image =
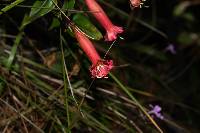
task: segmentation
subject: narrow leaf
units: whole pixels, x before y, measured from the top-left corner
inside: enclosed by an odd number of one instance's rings
[[[17,0],[15,1],[9,5],[8,5],[2,9],[1,8],[0,15],[3,13],[8,11],[17,5],[23,2],[25,0]]]
[[[37,19],[43,16],[53,10],[55,6],[55,5],[53,4],[58,2],[55,0],[44,0],[46,1],[37,0],[33,5],[34,8],[32,8],[31,9],[30,14],[25,16],[23,22],[23,27]],[[34,7],[39,7],[37,8]]]
[[[101,33],[84,15],[80,14],[76,14],[73,18],[73,20],[80,29],[88,35],[91,39],[98,40],[102,39],[103,37]]]

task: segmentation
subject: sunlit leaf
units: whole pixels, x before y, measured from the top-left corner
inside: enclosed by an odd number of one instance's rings
[[[57,3],[57,0],[44,0],[46,1],[37,0],[33,5],[33,7],[32,7],[29,15],[25,16],[24,20],[23,21],[23,26],[25,26],[35,20],[43,16],[53,10],[55,6],[54,3]],[[36,7],[38,8],[35,8]]]
[[[91,38],[95,40],[99,40],[103,38],[102,34],[101,33],[84,15],[80,14],[76,14],[73,18],[73,20],[80,29],[84,32]]]
[[[8,5],[2,9],[0,11],[0,15],[5,12],[9,11],[11,9],[24,1],[25,0],[17,0],[12,3]]]
[[[29,16],[32,17],[36,16],[34,17],[40,17],[46,14],[51,11],[54,7],[54,4],[52,0],[46,0],[44,1],[38,0],[33,4],[33,8],[31,8],[31,11]],[[53,1],[56,3],[56,0]],[[39,8],[34,8],[37,7]]]

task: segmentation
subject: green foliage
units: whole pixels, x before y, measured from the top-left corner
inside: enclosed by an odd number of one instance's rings
[[[11,1],[0,1],[0,111],[0,132],[61,132],[65,133],[72,132],[106,132],[110,133],[115,132],[133,132],[155,133],[162,130],[165,132],[199,132],[199,120],[200,108],[199,101],[199,75],[200,59],[199,48],[200,44],[199,13],[196,12],[199,8],[198,2],[192,1],[170,1],[166,0],[150,2],[145,2],[144,5],[150,3],[149,8],[145,8],[130,10],[128,1],[110,1],[100,0],[98,1],[114,24],[119,25],[125,28],[124,34],[120,34],[125,40],[117,39],[114,43],[103,41],[102,27],[97,25],[88,14],[84,1],[66,0],[62,1],[54,0],[15,0]],[[115,65],[113,71],[109,74],[108,79],[92,79],[89,71],[90,63],[81,49],[77,45],[77,40],[73,37],[73,32],[69,27],[70,22],[78,27],[89,37],[91,41],[95,41],[95,47],[102,57],[106,54],[106,58],[113,59]],[[152,119],[148,113],[152,109],[149,104],[155,105],[159,104],[163,108],[164,119],[162,120],[156,117]]]
[[[51,30],[55,28],[58,28],[60,25],[60,20],[59,22],[58,18],[53,18],[53,20],[49,28],[49,30]]]
[[[82,14],[76,14],[75,16],[74,14],[73,20],[76,25],[88,35],[88,37],[92,38],[90,39],[99,40],[103,38],[101,37],[103,37],[101,33],[90,21],[91,20],[87,20],[89,19],[87,18]]]
[[[37,19],[43,16],[54,9],[55,5],[56,3],[57,5],[57,0],[48,0],[40,1],[42,0],[37,0],[33,5],[33,7],[32,7],[30,12],[29,15],[27,15],[25,16],[23,21],[22,23],[22,27],[24,27],[28,24]]]
[[[74,9],[75,1],[76,0],[68,0],[64,1],[64,3],[62,9],[71,10],[69,9]]]
[[[25,1],[23,0],[17,0],[12,3],[8,5],[0,10],[0,16],[3,12],[4,13],[10,10],[14,7],[23,2]]]
[[[5,65],[7,69],[10,69],[12,67],[13,63],[17,50],[18,47],[22,38],[23,34],[23,32],[20,32],[17,36],[15,40],[14,44],[11,51],[9,55],[9,59],[8,57],[7,61]]]

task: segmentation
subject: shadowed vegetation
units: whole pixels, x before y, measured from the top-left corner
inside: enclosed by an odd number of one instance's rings
[[[200,132],[199,124],[200,112],[200,30],[199,22],[200,14],[199,8],[200,2],[197,0],[149,0],[145,1],[141,8],[131,8],[128,0],[118,0],[114,1],[96,0],[103,8],[113,23],[124,28],[124,32],[113,42],[108,42],[104,41],[105,31],[88,9],[84,0],[0,0],[0,132],[6,133],[13,132],[33,133],[48,132],[64,132],[119,133],[134,132],[141,133],[155,133],[159,132],[176,133],[196,133]],[[114,67],[108,77],[100,79],[96,78],[92,78],[89,70],[91,63],[84,52],[79,45],[70,26],[71,22],[79,27],[92,42],[102,58],[114,60]],[[162,111],[157,108],[158,114],[150,112],[156,108],[153,107],[161,107]]]

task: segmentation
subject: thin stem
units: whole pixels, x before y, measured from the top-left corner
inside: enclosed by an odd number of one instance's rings
[[[66,108],[67,118],[67,123],[69,132],[71,132],[69,126],[70,128],[70,118],[69,111],[68,107],[69,109],[68,102],[67,87],[65,82],[66,80],[66,74],[63,74],[64,86],[64,88],[66,100],[64,100]],[[60,44],[62,55],[64,56],[63,48],[63,44],[61,38],[61,28],[60,30]],[[65,70],[64,65],[63,66],[63,73],[65,73]],[[64,58],[62,58],[62,63],[63,65],[64,63]]]
[[[114,44],[115,44],[116,40],[114,40],[106,52],[103,58],[104,59],[105,59],[107,55],[110,51]]]
[[[145,110],[135,97],[134,97],[124,85],[112,74],[111,73],[109,74],[112,78],[120,87],[134,102],[135,100],[135,102],[140,109],[147,117],[152,123],[160,133],[163,133],[162,129],[160,129],[160,127],[158,125],[153,119]]]
[[[24,119],[32,125],[39,131],[43,133],[45,132],[41,129],[31,121],[25,116],[21,113],[19,112],[12,106],[8,103],[2,99],[0,98],[1,103],[2,102],[6,105],[11,109],[17,113]]]
[[[53,8],[53,10],[57,10],[61,11],[59,10],[66,11],[67,11],[71,13],[90,13],[94,11],[92,11],[84,10],[86,11],[82,10],[68,9],[61,9]],[[49,9],[49,7],[39,7],[28,5],[15,5],[15,7],[26,8],[32,8],[45,9]],[[5,5],[6,6],[10,4],[0,4],[1,5]]]

